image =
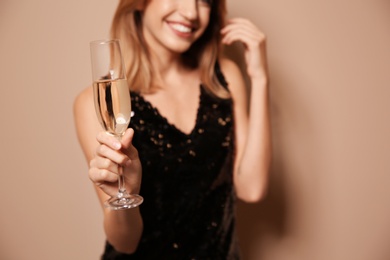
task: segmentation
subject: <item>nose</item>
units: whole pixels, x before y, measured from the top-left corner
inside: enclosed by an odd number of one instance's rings
[[[198,15],[198,11],[197,0],[180,0],[180,6],[179,11],[182,16],[189,20],[194,20],[196,19]]]

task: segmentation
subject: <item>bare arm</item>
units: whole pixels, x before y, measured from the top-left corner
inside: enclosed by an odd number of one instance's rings
[[[252,23],[245,19],[239,18],[231,20],[227,26],[222,30],[223,38],[223,43],[230,44],[235,41],[239,41],[243,43],[245,48],[245,56],[247,67],[247,72],[249,76],[251,85],[250,97],[248,101],[245,89],[245,83],[238,67],[232,61],[224,61],[221,65],[229,83],[229,87],[232,93],[234,104],[236,139],[236,155],[234,173],[234,182],[238,197],[243,200],[249,202],[257,202],[263,197],[266,191],[271,157],[271,147],[270,128],[268,104],[268,79],[265,52],[265,36]],[[249,115],[247,111],[249,101]]]
[[[93,183],[104,212],[104,227],[106,236],[109,243],[113,245],[116,250],[126,253],[133,253],[136,249],[142,233],[143,227],[142,218],[138,207],[133,209],[114,211],[104,208],[103,204],[111,195],[115,195],[117,190],[118,170],[117,163],[124,166],[125,181],[127,190],[131,192],[138,193],[141,180],[141,164],[139,160],[137,151],[131,144],[132,138],[134,133],[132,129],[127,130],[120,144],[114,137],[110,136],[103,132],[97,120],[96,114],[94,109],[92,88],[88,88],[81,93],[76,99],[74,105],[74,116],[77,133],[79,141],[89,166],[89,177]]]

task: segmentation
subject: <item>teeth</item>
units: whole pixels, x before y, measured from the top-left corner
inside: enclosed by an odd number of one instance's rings
[[[181,24],[172,24],[172,27],[176,30],[183,33],[187,33],[191,32],[191,28],[183,25]]]

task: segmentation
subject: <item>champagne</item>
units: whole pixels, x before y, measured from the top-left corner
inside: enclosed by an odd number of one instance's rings
[[[109,134],[115,136],[118,141],[120,141],[130,122],[131,114],[131,105],[130,92],[126,78],[126,72],[121,51],[119,39],[111,39],[109,40],[99,40],[91,42],[90,47],[92,71],[93,91],[94,100],[97,117],[103,129]],[[130,194],[126,191],[125,178],[124,174],[118,174],[118,191],[116,196],[112,196],[103,204],[107,207],[113,210],[117,210],[128,209],[136,207],[143,202],[142,196],[135,194]],[[123,173],[123,166],[118,163],[118,172]]]
[[[126,130],[130,121],[131,109],[131,105],[130,94],[126,79],[119,79],[113,80],[109,79],[107,80],[101,80],[93,82],[94,99],[97,116],[103,128],[110,134],[117,136],[121,136]]]

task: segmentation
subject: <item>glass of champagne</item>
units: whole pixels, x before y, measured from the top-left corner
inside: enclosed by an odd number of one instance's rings
[[[131,105],[130,92],[127,81],[123,58],[121,52],[119,40],[114,39],[110,40],[100,40],[91,42],[90,45],[92,69],[93,87],[95,109],[97,114],[98,119],[107,134],[114,136],[120,141],[130,122],[131,114]],[[143,198],[137,194],[130,194],[126,191],[124,183],[123,169],[122,165],[118,165],[118,170],[120,174],[118,178],[118,192],[116,197],[112,197],[105,202],[105,206],[115,210],[134,208],[143,202]]]

